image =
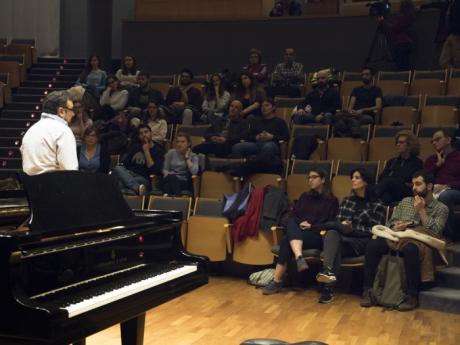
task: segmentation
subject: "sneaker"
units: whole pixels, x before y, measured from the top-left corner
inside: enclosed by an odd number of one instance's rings
[[[410,311],[416,309],[418,306],[418,301],[416,297],[412,296],[407,296],[403,303],[401,303],[398,307],[398,311],[402,311],[402,312],[406,311]]]
[[[332,270],[328,268],[325,268],[317,274],[316,278],[317,282],[324,283],[333,283],[337,280],[335,275],[332,271]]]
[[[363,292],[363,294],[362,298],[360,302],[361,307],[367,308],[372,306],[373,304],[371,293],[371,289],[365,288]]]
[[[138,195],[141,196],[145,195],[146,191],[146,186],[144,184],[140,184],[138,188]]]
[[[263,289],[262,291],[263,295],[269,295],[277,293],[282,289],[282,282],[276,282],[273,280],[271,280]]]
[[[334,295],[332,289],[328,287],[324,287],[321,292],[320,295],[318,302],[324,304],[326,304],[331,303],[334,299]]]
[[[309,267],[309,266],[305,259],[301,256],[300,256],[296,259],[297,271],[300,272],[307,270]]]

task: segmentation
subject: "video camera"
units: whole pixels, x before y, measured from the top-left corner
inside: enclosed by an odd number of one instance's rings
[[[391,11],[391,3],[387,0],[379,0],[371,3],[367,3],[366,6],[369,7],[369,16],[374,17],[382,17],[386,18]]]

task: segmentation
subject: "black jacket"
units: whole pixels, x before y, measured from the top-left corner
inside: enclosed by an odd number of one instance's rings
[[[221,118],[213,122],[212,126],[207,129],[204,135],[205,138],[208,142],[212,136],[222,136],[226,138],[226,143],[232,145],[238,143],[242,140],[247,140],[249,133],[249,122],[244,119],[233,121],[226,118]]]
[[[396,178],[400,178],[403,183],[411,183],[413,174],[418,171],[423,169],[423,163],[421,159],[414,155],[412,155],[406,160],[405,160],[398,156],[389,160],[388,161],[384,170],[380,175],[379,180],[387,177]]]
[[[336,110],[340,108],[340,97],[338,93],[335,89],[331,87],[327,87],[323,94],[321,94],[320,89],[316,88],[308,93],[303,101],[298,105],[298,109],[304,109],[309,104],[312,108],[312,113],[316,115],[322,113],[328,113],[335,114]]]

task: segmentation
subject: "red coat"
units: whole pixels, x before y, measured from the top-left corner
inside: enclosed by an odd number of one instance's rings
[[[254,190],[251,196],[246,212],[240,217],[236,219],[234,223],[232,228],[232,232],[233,238],[235,242],[240,242],[246,239],[246,237],[253,237],[258,235],[260,218],[263,207],[264,197],[264,192],[265,188],[259,187]]]

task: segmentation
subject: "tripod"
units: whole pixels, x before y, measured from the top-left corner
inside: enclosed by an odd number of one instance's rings
[[[376,30],[373,37],[370,48],[365,61],[365,65],[375,65],[379,64],[383,65],[391,65],[392,68],[394,64],[394,60],[392,52],[391,41],[388,33],[381,24],[379,25]],[[373,67],[379,67],[378,65]],[[381,66],[386,67],[388,66]]]

